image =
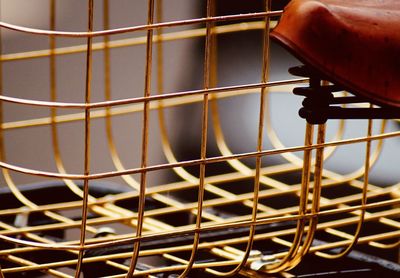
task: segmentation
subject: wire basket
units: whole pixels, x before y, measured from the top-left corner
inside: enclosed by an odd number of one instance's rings
[[[264,1],[258,9],[220,15],[213,0],[196,3],[166,0],[132,1],[77,1],[70,10],[63,6],[67,1],[35,2],[47,16],[44,29],[1,21],[0,58],[0,154],[3,185],[0,189],[0,255],[1,277],[44,276],[67,277],[130,277],[134,276],[169,277],[243,276],[256,277],[278,272],[285,277],[292,277],[311,256],[322,265],[337,261],[349,254],[355,246],[364,252],[384,257],[387,264],[396,269],[400,232],[400,185],[391,181],[382,183],[370,173],[376,164],[378,174],[387,164],[382,150],[384,143],[394,146],[399,132],[394,121],[334,121],[314,126],[294,117],[292,122],[283,96],[299,101],[289,94],[294,87],[303,86],[309,79],[274,75],[275,65],[281,65],[281,57],[269,40],[269,34],[282,12],[275,4],[280,1]],[[227,36],[257,36],[257,81],[240,81],[224,84],[218,80],[220,56],[226,55],[232,64],[227,66],[240,75],[243,67],[234,63],[239,57],[231,54],[229,44],[220,44]],[[201,83],[181,89],[171,81],[177,76],[181,80],[190,76]],[[202,11],[178,19],[174,12],[186,5]],[[138,20],[115,13],[129,8],[138,11]],[[69,13],[70,17],[64,31],[57,25],[60,15]],[[287,143],[279,132],[283,131],[301,143]],[[202,71],[188,70],[187,59],[201,67]],[[235,136],[245,138],[240,147],[232,146]],[[3,38],[17,33],[16,46]],[[351,157],[351,165],[344,169],[330,164],[343,164]],[[76,25],[83,18],[86,22],[85,27]],[[248,99],[254,100],[251,106],[244,105]],[[250,130],[254,131],[250,137],[242,137]],[[228,110],[228,121],[222,113]],[[204,11],[205,16],[195,15]]]

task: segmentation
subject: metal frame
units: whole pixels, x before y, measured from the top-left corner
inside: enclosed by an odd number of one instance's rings
[[[239,273],[244,276],[287,271],[299,264],[305,255],[310,253],[327,258],[337,258],[345,255],[357,244],[366,244],[379,249],[398,248],[400,244],[400,187],[398,183],[385,188],[369,183],[369,170],[378,160],[384,140],[400,136],[400,132],[385,132],[386,122],[382,120],[379,134],[372,134],[373,120],[369,121],[365,137],[344,139],[345,120],[341,122],[334,138],[325,139],[325,120],[329,118],[347,119],[349,114],[338,117],[329,105],[349,100],[327,98],[328,113],[315,120],[315,112],[320,112],[320,98],[305,103],[305,108],[312,108],[310,114],[304,116],[311,124],[306,125],[304,146],[284,146],[271,122],[269,95],[276,92],[289,91],[296,85],[308,82],[308,78],[269,81],[270,53],[269,31],[282,11],[271,11],[271,0],[265,1],[265,11],[256,13],[214,16],[213,0],[206,0],[206,17],[168,22],[162,20],[162,0],[148,0],[147,24],[114,29],[110,29],[109,7],[112,1],[104,0],[103,31],[93,31],[93,0],[88,0],[88,23],[86,32],[62,32],[55,29],[55,0],[50,0],[50,30],[34,29],[0,22],[0,31],[6,29],[49,37],[49,49],[23,53],[2,53],[0,37],[0,165],[7,187],[21,205],[0,211],[0,240],[5,246],[0,252],[0,260],[11,265],[1,266],[0,276],[37,270],[56,277],[78,277],[86,265],[97,262],[104,264],[122,273],[110,277],[132,277],[162,273],[176,273],[182,278],[197,268],[215,276],[229,276]],[[264,30],[262,73],[259,83],[224,87],[218,86],[216,71],[216,38],[224,33],[245,32],[250,30]],[[205,39],[203,86],[201,90],[165,92],[163,88],[163,45],[169,41],[200,37]],[[235,153],[229,146],[219,119],[218,100],[246,94],[259,94],[259,118],[256,150],[245,153]],[[55,158],[57,171],[52,172],[21,167],[7,161],[3,134],[13,131],[49,125],[52,132],[51,145]],[[51,94],[50,101],[17,98],[3,95],[2,82],[2,64],[15,62],[23,59],[49,59]],[[146,64],[143,97],[112,100],[111,71],[112,63],[110,48],[146,45]],[[202,103],[202,119],[200,157],[190,160],[178,160],[169,138],[164,109],[184,106],[190,103]],[[86,52],[86,74],[85,101],[80,103],[57,102],[56,57]],[[129,167],[122,163],[112,131],[112,119],[121,115],[138,114],[142,115],[141,167]],[[60,181],[80,200],[39,204],[28,198],[12,176],[14,172]],[[58,131],[66,123],[84,123],[84,167],[81,173],[71,173],[64,165]],[[97,173],[90,172],[91,123],[99,119],[105,119],[108,149],[115,168]],[[340,174],[324,168],[324,164],[338,148],[353,144],[365,144],[365,160],[358,170],[346,174]],[[167,163],[153,165],[148,163],[149,117],[151,110],[157,110],[163,150]],[[49,109],[50,116],[15,122],[4,122],[4,102]],[[91,78],[93,51],[102,51],[104,55],[104,102],[91,102]],[[119,176],[131,190],[101,197],[93,197],[89,191],[91,182]],[[163,170],[175,172],[180,181],[149,187],[147,183],[147,174]],[[43,262],[27,259],[24,254],[38,254],[44,250],[50,252],[63,252],[72,258]],[[67,231],[79,229],[79,237],[58,242],[41,235],[53,231]],[[56,47],[58,37],[86,38],[87,44],[64,48]],[[206,152],[209,132],[211,122],[220,155],[208,157]],[[186,191],[197,192],[197,202],[182,202],[169,196],[170,193]],[[360,235],[361,228],[365,222],[373,222],[385,227],[386,232]],[[326,197],[323,190],[343,186],[350,188],[354,192],[342,197]],[[176,212],[193,217],[193,223],[171,224],[161,218],[175,217]],[[103,233],[102,226],[116,223],[128,227],[132,232]],[[146,30],[146,36],[130,39],[112,40],[112,35]],[[207,169],[222,162],[230,168],[229,174],[208,175]],[[157,52],[157,89],[151,89],[153,52]],[[140,259],[155,256],[167,263],[146,268]],[[264,166],[263,159],[270,156],[280,156],[286,161],[280,165]],[[48,221],[35,225],[26,225],[33,213],[41,213]],[[313,245],[313,239],[323,234],[333,235],[337,240]],[[115,247],[118,252],[89,256],[85,255],[92,250]],[[172,241],[172,245],[159,247],[149,243],[180,237],[190,241]],[[218,214],[218,210],[232,205],[246,214]],[[238,230],[225,239],[207,240],[214,233],[225,233]],[[296,199],[296,204],[282,204],[279,208],[273,205],[276,198],[281,200]],[[292,175],[302,176],[295,184],[287,183],[281,176]],[[251,188],[235,194],[234,184],[251,184]],[[74,108],[82,112],[59,116],[56,111]],[[199,261],[199,254],[204,252],[217,259],[213,261]],[[272,244],[282,249],[271,256],[264,256]],[[70,209],[82,210],[78,219],[66,216]],[[124,201],[137,203],[136,210],[131,210],[118,203]],[[196,26],[202,24],[203,28],[194,27],[186,31],[173,31],[176,26]],[[269,150],[262,145],[265,136],[275,148]],[[199,167],[199,176],[191,174],[186,167]],[[329,250],[340,247],[344,248],[340,254],[332,255]],[[297,89],[297,93],[310,97],[307,89]],[[319,124],[315,144],[313,135],[315,122]],[[150,200],[157,202],[160,206],[146,208]],[[245,164],[246,159],[255,160],[255,167]],[[345,228],[356,226],[354,234],[348,233]],[[104,42],[92,42],[95,37],[102,37]],[[311,80],[311,93],[314,94],[315,81]],[[9,224],[6,218],[20,219]],[[215,26],[233,20],[240,22]],[[296,154],[303,151],[303,159]]]

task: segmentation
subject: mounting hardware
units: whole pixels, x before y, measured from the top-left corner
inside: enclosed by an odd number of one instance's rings
[[[300,66],[289,69],[290,73],[297,76],[306,77],[310,77],[310,83],[309,87],[299,87],[294,89],[293,92],[295,95],[304,96],[305,98],[302,103],[303,107],[299,111],[300,117],[306,119],[309,124],[323,124],[329,119],[389,119],[400,118],[400,109],[389,107],[372,107],[368,108],[358,107],[343,107],[344,104],[349,104],[370,103],[367,99],[357,96],[334,97],[334,92],[345,91],[342,87],[336,84],[332,85],[323,85],[321,81],[326,79],[306,66]]]

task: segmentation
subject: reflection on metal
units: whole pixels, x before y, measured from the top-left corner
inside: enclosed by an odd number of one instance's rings
[[[230,276],[238,273],[246,276],[287,271],[300,264],[307,253],[333,260],[346,255],[359,243],[378,249],[392,249],[400,246],[400,183],[383,187],[369,182],[369,172],[380,156],[385,140],[400,136],[400,132],[386,132],[386,121],[367,120],[366,136],[345,139],[346,120],[342,118],[332,138],[325,138],[329,122],[322,121],[306,123],[305,135],[296,134],[292,136],[305,136],[304,146],[285,146],[272,124],[270,107],[274,105],[271,95],[291,91],[294,86],[304,85],[308,78],[269,81],[271,51],[269,33],[282,11],[271,10],[271,1],[265,1],[263,12],[222,16],[215,16],[214,0],[207,0],[206,17],[170,22],[163,22],[162,0],[148,0],[147,25],[110,29],[109,13],[111,1],[103,0],[103,31],[93,32],[93,0],[88,1],[88,32],[57,32],[56,27],[55,0],[51,0],[50,8],[50,30],[37,30],[1,23],[0,31],[5,28],[48,36],[50,49],[24,53],[2,54],[2,41],[0,37],[0,164],[7,190],[0,191],[0,197],[15,200],[15,204],[0,209],[0,277],[8,274],[41,272],[57,277],[78,277],[82,271],[89,276],[96,270],[112,277],[135,277],[145,275],[152,277],[164,273],[185,277],[200,270],[214,276]],[[262,69],[259,83],[220,87],[217,78],[217,40],[224,34],[250,31],[263,30]],[[204,38],[203,86],[200,90],[164,92],[164,45],[173,40],[193,39]],[[234,151],[225,132],[219,109],[221,101],[250,95],[259,94],[256,146],[250,153]],[[50,101],[4,97],[2,68],[6,65],[24,59],[49,59]],[[3,136],[7,133],[49,126],[51,133],[49,148],[54,157],[56,171],[50,171],[13,164],[7,160],[8,147]],[[131,47],[142,44],[146,46],[143,97],[114,99],[112,95],[112,60],[111,49]],[[181,159],[177,145],[171,140],[167,111],[197,103],[202,107],[199,155],[196,159]],[[86,53],[86,82],[85,101],[81,103],[57,102],[57,58],[63,54]],[[141,133],[140,167],[125,164],[115,137],[114,121],[121,115],[138,116],[135,129],[126,128],[125,133]],[[83,170],[77,174],[67,170],[59,132],[68,124],[80,124],[84,126]],[[103,151],[111,156],[112,168],[99,173],[90,170],[92,140],[90,126],[97,121],[104,121],[106,147]],[[349,173],[338,173],[326,167],[326,162],[342,147],[365,144],[365,158],[361,157],[359,168]],[[46,177],[46,181],[62,183],[59,193],[47,197],[46,202],[40,201],[14,179],[15,172],[30,176]],[[22,106],[46,108],[50,116],[6,123],[4,104],[9,102]],[[104,102],[92,102],[92,54],[95,50],[103,53]],[[152,147],[149,143],[155,129],[159,133],[165,163],[151,164],[148,153]],[[87,44],[57,49],[57,36],[87,37]],[[165,171],[176,176],[176,181],[150,185],[148,176]],[[145,37],[113,41],[111,34],[147,32]],[[378,224],[382,229],[366,233],[361,232],[366,223]],[[127,189],[121,191],[106,179],[118,177]],[[150,124],[151,111],[158,112],[158,127]],[[57,115],[61,109],[79,109],[80,113]],[[282,157],[280,164],[265,164],[269,157]],[[207,151],[211,142],[215,142],[217,154],[210,156]],[[194,29],[174,32],[175,26],[188,26]],[[273,149],[268,149],[262,144],[267,138]],[[224,168],[221,172],[210,171],[211,167]],[[102,38],[102,42],[92,42],[94,36]],[[47,194],[37,185],[38,195]],[[373,131],[373,123],[380,127],[378,131]],[[339,189],[341,195],[331,194]],[[342,251],[332,253],[337,247]]]

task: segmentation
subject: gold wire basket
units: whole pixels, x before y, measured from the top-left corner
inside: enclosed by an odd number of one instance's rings
[[[276,128],[292,131],[293,127],[273,118],[288,115],[273,115],[275,96],[290,95],[292,88],[307,83],[307,79],[281,78],[271,81],[273,52],[270,46],[269,33],[282,13],[269,1],[263,2],[262,10],[219,15],[212,0],[196,3],[175,0],[121,1],[75,1],[69,20],[73,31],[60,31],[57,21],[61,14],[69,13],[61,1],[33,1],[47,14],[47,28],[38,28],[1,21],[0,27],[0,164],[2,173],[0,193],[0,255],[1,277],[39,276],[78,277],[83,273],[85,277],[121,277],[144,276],[153,277],[260,276],[278,272],[285,277],[292,277],[291,269],[301,264],[306,255],[324,258],[323,262],[344,257],[357,245],[372,248],[376,254],[398,250],[400,233],[400,186],[396,182],[381,186],[369,178],[371,167],[378,163],[384,142],[399,140],[400,131],[387,129],[393,122],[372,120],[358,121],[356,127],[345,120],[318,126],[314,136],[314,126],[301,121],[295,123],[305,130],[304,144],[285,144]],[[231,35],[249,33],[258,35],[259,81],[221,85],[217,78],[218,53],[230,49],[220,49],[219,39]],[[191,54],[184,59],[200,60],[203,70],[193,78],[203,82],[199,88],[181,89],[170,84],[173,69],[165,66],[168,59],[178,59],[179,43],[201,44],[200,59]],[[247,113],[234,113],[228,129],[220,113],[232,101],[241,102],[249,97],[257,99]],[[254,141],[245,142],[239,151],[230,146],[232,134],[249,132],[239,119],[245,117],[254,125]],[[342,152],[359,160],[352,169],[343,172],[329,167],[329,161]],[[167,17],[163,11],[172,5],[176,12],[186,5],[199,7],[202,3],[205,16]],[[139,19],[124,23],[112,10],[135,9]],[[16,48],[4,38],[13,34],[21,37]],[[187,76],[186,65],[175,65],[179,76]],[[346,134],[348,127],[364,131],[357,136]],[[85,18],[87,27],[74,27],[79,18]],[[191,154],[179,147],[191,141]],[[293,129],[291,137],[304,138]],[[122,72],[112,72],[117,67],[124,67]],[[74,76],[81,76],[79,82],[73,83]],[[2,6],[2,17],[9,12]],[[183,122],[183,131],[175,126]],[[25,42],[34,41],[30,49]],[[231,65],[239,73],[240,66]],[[127,83],[123,90],[118,86]],[[354,153],[352,147],[361,149]]]

